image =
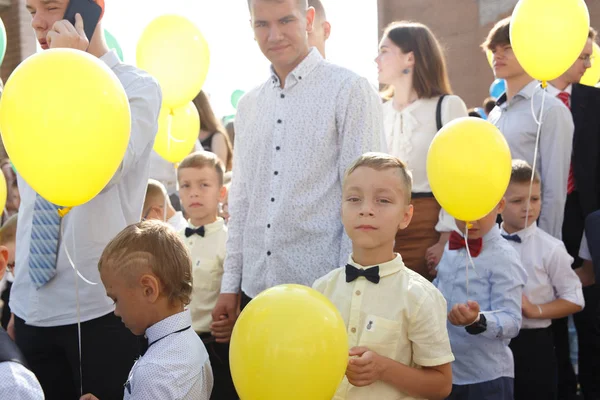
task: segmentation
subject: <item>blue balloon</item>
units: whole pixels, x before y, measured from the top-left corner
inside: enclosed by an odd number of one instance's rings
[[[506,83],[504,79],[496,79],[491,85],[489,90],[490,96],[494,98],[494,99],[498,99],[506,90]]]
[[[485,120],[487,120],[487,114],[486,114],[484,109],[480,107],[478,107],[473,110],[475,111]]]

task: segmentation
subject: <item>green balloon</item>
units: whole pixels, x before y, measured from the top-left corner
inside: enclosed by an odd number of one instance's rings
[[[2,20],[0,18],[0,65],[1,65],[4,59],[6,51],[7,45],[7,37],[5,27]]]
[[[237,109],[239,101],[243,96],[245,93],[244,91],[240,90],[236,90],[232,93],[231,98],[231,103],[234,108]]]
[[[116,39],[109,31],[105,29],[104,32],[106,41],[109,48],[110,49],[114,49],[117,53],[118,56],[121,61],[123,61],[123,53],[121,48]]]

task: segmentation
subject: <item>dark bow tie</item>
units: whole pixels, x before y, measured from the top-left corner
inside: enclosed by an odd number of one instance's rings
[[[377,266],[365,269],[360,269],[353,266],[347,263],[346,268],[346,282],[351,282],[355,280],[360,276],[365,277],[369,281],[373,283],[378,284],[380,280],[379,271],[379,266]]]
[[[507,234],[508,235],[502,235],[504,238],[505,239],[509,241],[513,241],[517,243],[522,243],[522,240],[519,235],[515,234],[511,235]]]
[[[449,250],[457,250],[462,248],[466,248],[467,245],[464,238],[459,234],[457,232],[453,231],[450,236],[449,243]],[[477,239],[468,239],[468,245],[469,251],[472,257],[477,257],[481,253],[483,242],[482,237]]]
[[[204,226],[198,227],[200,228],[195,229],[187,227],[185,230],[185,236],[188,237],[193,236],[191,235],[197,234],[202,237],[206,236],[205,235],[205,230]]]

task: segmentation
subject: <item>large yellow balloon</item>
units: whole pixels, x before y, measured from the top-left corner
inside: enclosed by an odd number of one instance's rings
[[[4,174],[0,172],[0,215],[4,212],[6,204],[8,191],[7,184]]]
[[[210,57],[208,44],[200,31],[195,24],[183,16],[171,15],[164,15],[153,20],[145,29],[137,45],[137,63],[138,67],[148,72],[157,79],[162,89],[163,101],[169,108],[175,108],[183,106],[194,99],[202,88],[208,72]]]
[[[2,138],[8,154],[18,172],[33,189],[50,202],[63,206],[76,206],[87,202],[97,195],[107,184],[115,173],[123,159],[129,140],[131,122],[128,98],[119,80],[106,64],[97,58],[81,51],[69,49],[53,49],[36,54],[23,61],[9,78],[0,101],[0,127]]]
[[[595,42],[593,45],[593,54],[591,62],[592,64],[590,68],[588,68],[579,83],[589,86],[595,86],[600,80],[600,47]]]
[[[486,52],[486,56],[488,63],[492,69],[493,71],[493,52],[491,50],[487,49]]]
[[[467,117],[454,120],[443,127],[431,143],[427,158],[427,171],[429,182],[436,199],[445,210],[455,218],[465,221],[475,221],[487,215],[499,203],[507,188],[511,173],[511,154],[507,143],[500,131],[492,124],[480,118]]]
[[[541,81],[549,81],[562,75],[575,61],[579,56],[585,45],[589,32],[590,20],[588,10],[584,0],[519,0],[513,12],[510,27],[510,37],[513,50],[520,64],[530,76]]]
[[[158,122],[158,131],[154,145],[154,150],[166,160],[173,163],[177,163],[181,161],[191,152],[198,137],[200,129],[200,122],[198,110],[194,104],[191,102],[186,106],[171,110],[164,106],[161,110]]]
[[[232,334],[230,352],[231,373],[238,393],[242,400],[331,400],[344,375],[348,360],[348,341],[344,321],[336,308],[326,297],[314,290],[302,285],[282,285],[267,290],[252,300],[240,315]]]

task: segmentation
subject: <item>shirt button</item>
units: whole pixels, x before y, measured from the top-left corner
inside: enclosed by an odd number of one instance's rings
[[[283,99],[286,97],[284,96],[286,95],[282,94],[279,96]]]
[[[352,327],[354,328],[351,328],[351,332],[354,333],[356,333],[356,328]]]
[[[269,252],[268,250],[267,255],[270,256],[271,254],[270,250]]]
[[[267,224],[267,228],[271,228],[271,224]]]
[[[280,150],[280,146],[276,146],[276,150],[279,151]]]
[[[283,122],[281,121],[283,120],[279,119],[278,118],[277,123],[281,124]]]
[[[359,290],[358,290],[354,293],[358,296],[361,295],[361,291]]]
[[[278,171],[276,171],[275,170],[274,175],[278,175]]]
[[[273,198],[271,198],[271,202],[274,202],[276,200]]]
[[[298,79],[301,80],[302,80],[302,76],[299,76]]]

